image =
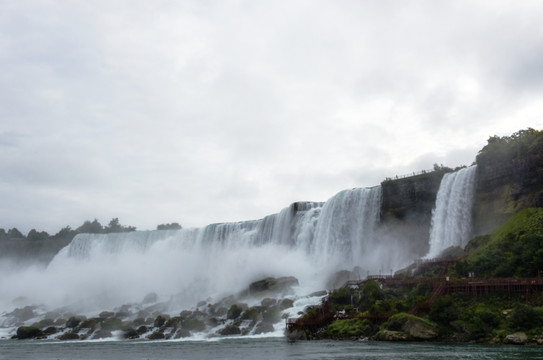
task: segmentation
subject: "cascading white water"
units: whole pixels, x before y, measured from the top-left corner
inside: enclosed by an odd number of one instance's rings
[[[360,188],[342,191],[326,202],[319,217],[311,250],[320,264],[324,265],[331,262],[332,267],[341,263],[345,267],[353,267],[357,265],[363,265],[363,258],[371,253],[370,247],[375,243],[375,229],[379,219],[381,190],[379,186],[371,188]]]
[[[426,257],[431,258],[438,256],[442,251],[452,246],[465,246],[471,233],[471,215],[475,183],[476,165],[474,165],[455,172],[444,174],[437,194],[435,207],[433,211],[430,233],[430,246],[429,251]]]
[[[70,306],[75,311],[97,311],[128,303],[140,302],[150,291],[156,293],[162,301],[168,301],[174,311],[193,305],[200,300],[234,294],[246,288],[249,283],[267,277],[294,276],[300,280],[300,292],[322,289],[325,285],[326,277],[332,272],[359,266],[375,255],[371,250],[380,207],[380,186],[368,189],[353,189],[340,192],[325,203],[305,202],[294,203],[277,214],[271,215],[259,220],[209,225],[203,228],[166,231],[142,231],[127,233],[99,234],[78,234],[68,246],[60,251],[45,270],[27,269],[6,274],[0,280],[3,293],[0,306],[5,310],[14,297],[24,298],[27,303],[42,304],[52,307]]]

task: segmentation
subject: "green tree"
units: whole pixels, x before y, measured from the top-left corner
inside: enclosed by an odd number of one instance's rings
[[[84,224],[77,228],[76,231],[78,233],[87,233],[94,234],[103,233],[104,231],[103,227],[102,226],[98,221],[97,219],[93,219],[95,220],[91,222],[89,221],[85,221]]]
[[[23,234],[16,228],[11,228],[13,229],[9,229],[7,233],[9,239],[23,239],[25,238]]]
[[[135,227],[131,226],[125,226],[121,225],[118,218],[114,218],[109,222],[108,226],[105,227],[104,232],[109,233],[126,232],[135,231],[136,229]]]
[[[27,236],[27,240],[33,241],[44,240],[50,237],[48,233],[44,231],[38,232],[37,230],[33,229],[31,229]]]
[[[182,229],[182,227],[179,223],[175,222],[173,223],[163,224],[157,225],[157,230],[177,230]]]

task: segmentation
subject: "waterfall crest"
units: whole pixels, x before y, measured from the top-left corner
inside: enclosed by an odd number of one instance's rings
[[[445,174],[442,178],[436,199],[436,203],[432,215],[430,234],[430,248],[426,258],[432,258],[437,256],[444,250],[452,246],[457,246],[464,247],[469,239],[471,232],[471,214],[474,195],[476,167],[475,165],[454,172]]]

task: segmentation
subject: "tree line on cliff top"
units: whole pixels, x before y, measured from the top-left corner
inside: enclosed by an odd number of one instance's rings
[[[46,232],[33,229],[25,236],[16,228],[12,228],[6,231],[6,230],[0,227],[0,241],[5,240],[25,240],[34,241],[52,239],[62,239],[71,238],[80,233],[102,234],[137,231],[135,226],[127,226],[121,225],[118,218],[112,218],[108,225],[104,226],[96,219],[92,221],[87,220],[80,226],[75,229],[73,229],[69,226],[64,227],[54,235],[50,235]],[[175,223],[161,224],[157,226],[157,230],[164,230],[181,229],[182,227],[179,223],[173,222]]]

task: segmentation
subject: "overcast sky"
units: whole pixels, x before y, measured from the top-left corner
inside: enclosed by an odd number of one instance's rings
[[[33,228],[55,233],[66,225],[75,227],[96,217],[104,226],[114,217],[141,230],[155,228],[159,223],[178,222],[188,228],[212,223],[262,218],[298,200],[324,201],[344,188],[376,186],[385,178],[431,168],[435,162],[452,167],[471,164],[490,135],[508,135],[526,127],[543,128],[543,1],[223,1],[60,1],[0,0],[0,228],[16,227],[24,233]]]

